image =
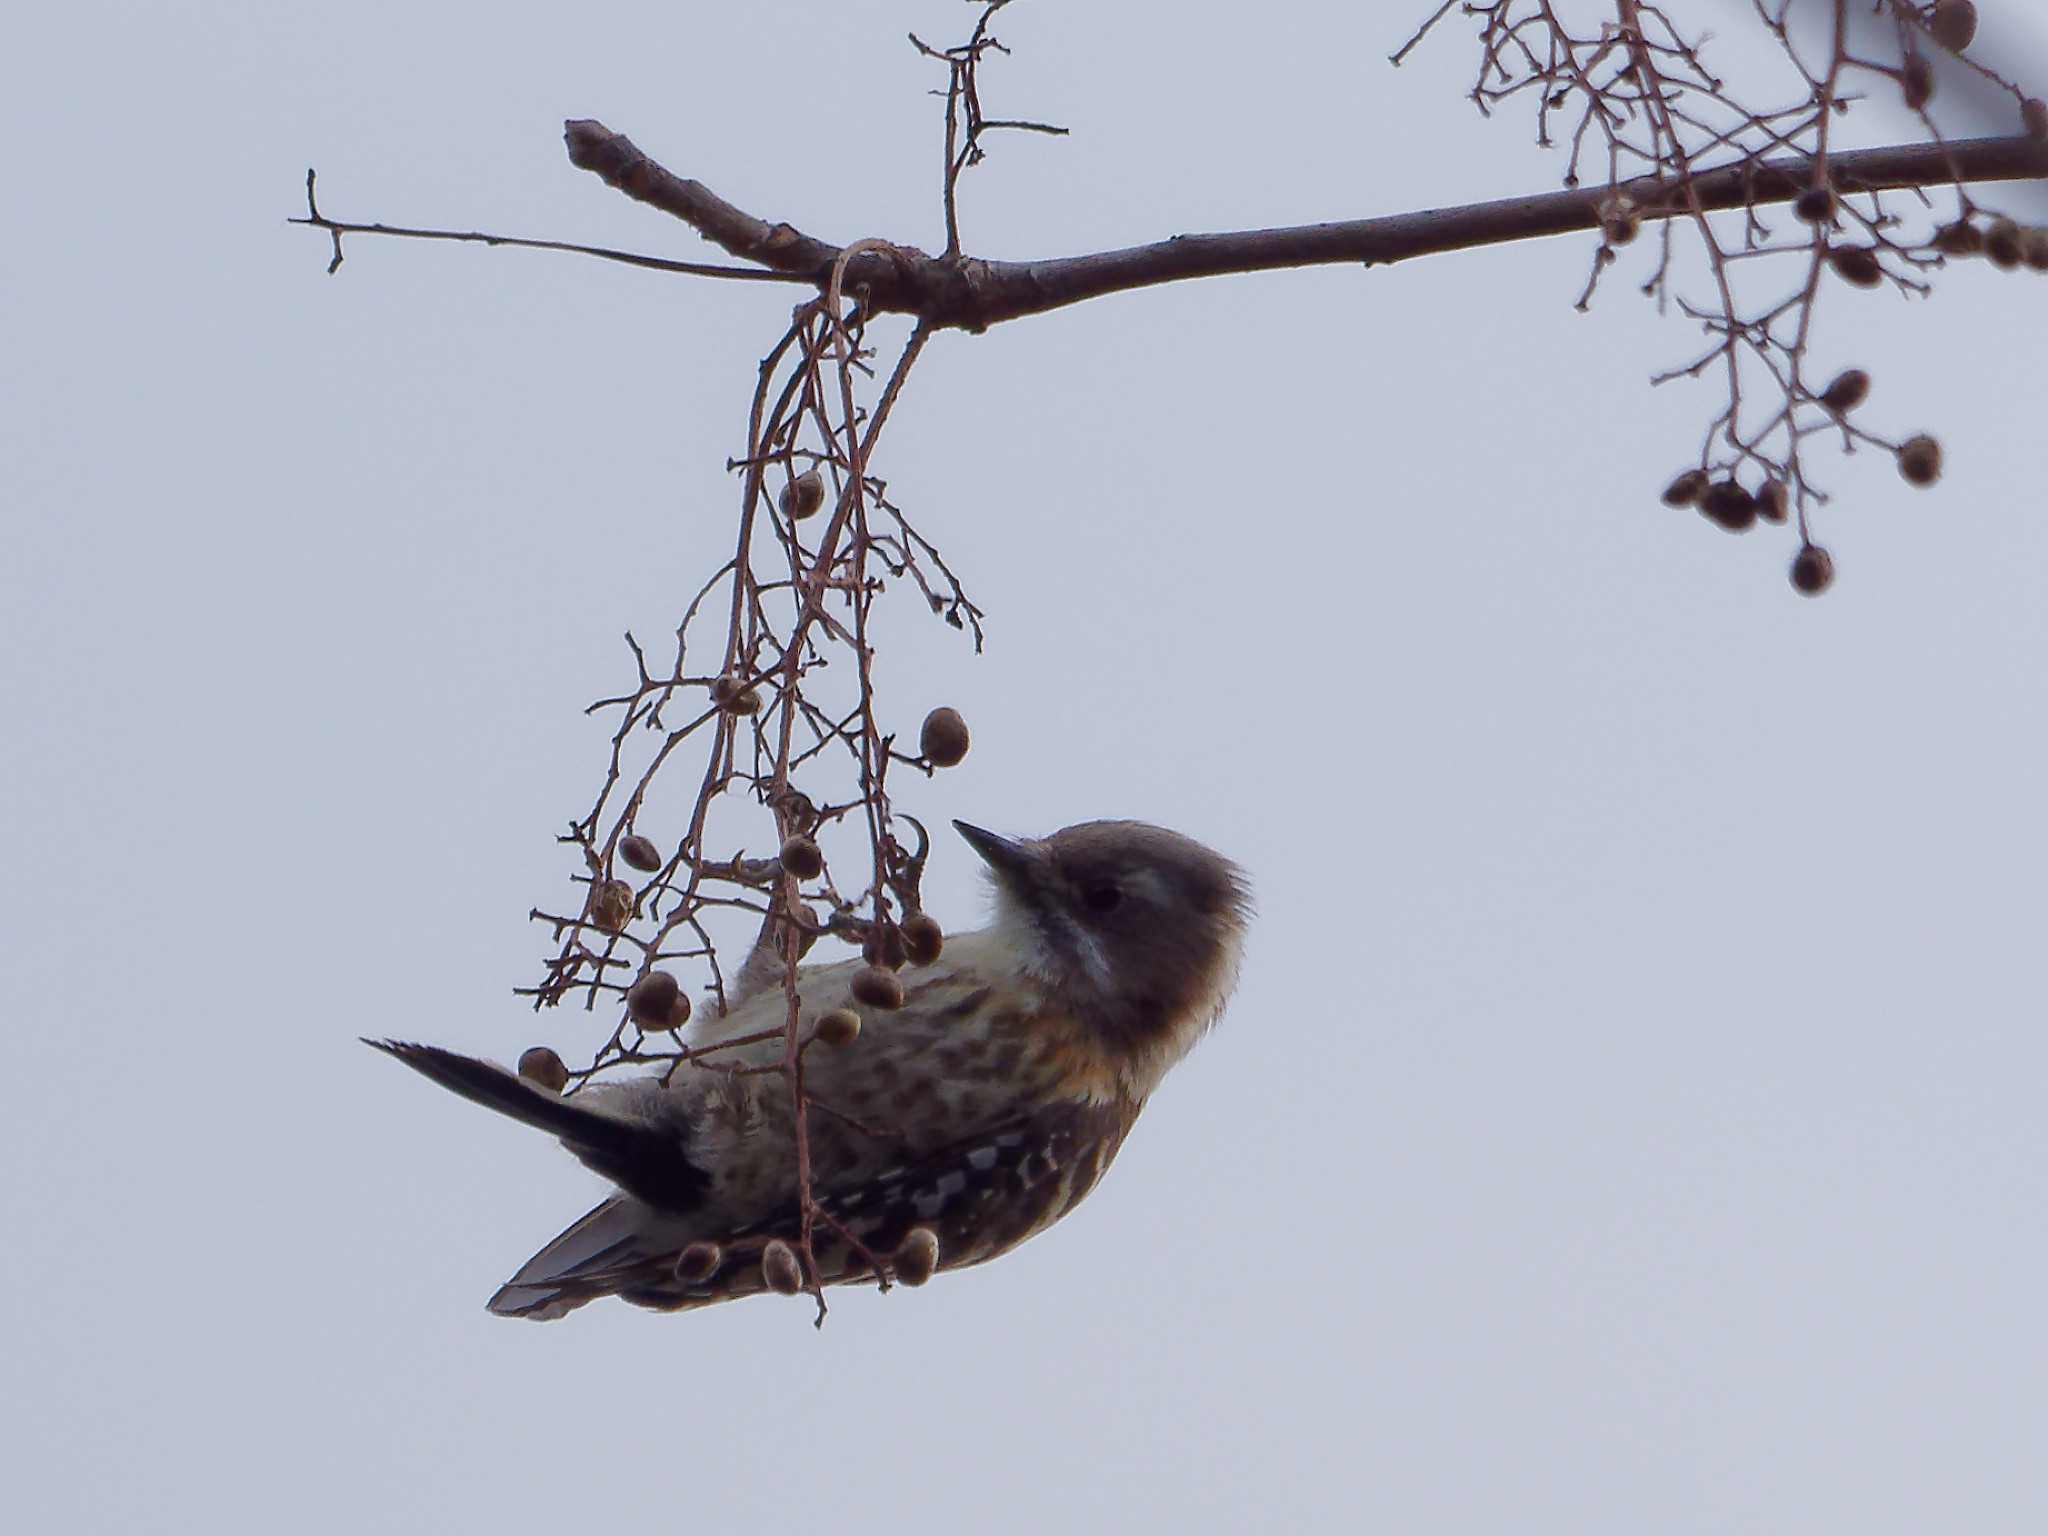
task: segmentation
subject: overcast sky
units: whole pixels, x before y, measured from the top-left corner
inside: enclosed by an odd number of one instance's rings
[[[974,754],[902,804],[1019,833],[1134,814],[1204,837],[1250,868],[1261,912],[1226,1024],[1164,1086],[1100,1192],[1048,1237],[920,1292],[842,1293],[821,1335],[804,1304],[763,1300],[670,1319],[607,1303],[539,1328],[487,1317],[484,1298],[597,1189],[549,1140],[440,1094],[354,1041],[394,1033],[509,1059],[536,1040],[587,1053],[594,1024],[521,1007],[548,938],[524,914],[566,889],[555,829],[588,806],[605,741],[580,707],[631,677],[621,630],[660,635],[727,545],[747,388],[793,297],[551,256],[360,240],[331,280],[324,237],[286,227],[312,163],[329,213],[705,254],[688,232],[566,165],[560,120],[594,115],[746,208],[826,237],[939,243],[935,77],[902,36],[962,34],[971,9],[919,5],[45,5],[9,28],[4,328],[5,924],[13,979],[0,1485],[23,1530],[1068,1530],[1701,1531],[2026,1532],[2048,1525],[2048,1045],[2041,1026],[2044,279],[1963,267],[1926,303],[1830,291],[1815,355],[1873,372],[1872,423],[1941,435],[1947,475],[1912,492],[1879,454],[1824,464],[1838,588],[1816,603],[1786,586],[1787,534],[1728,535],[1655,501],[1715,406],[1712,388],[1646,388],[1699,339],[1632,295],[1647,249],[1579,316],[1586,238],[1411,263],[1177,285],[933,344],[891,429],[885,472],[992,615],[986,656],[916,613],[887,630],[882,690],[895,725],[949,701],[973,724]],[[1465,102],[1473,45],[1454,30],[1390,70],[1420,4],[1155,7],[1028,2],[1004,17],[989,110],[1069,123],[1073,138],[1004,140],[964,196],[968,247],[998,257],[1065,254],[1196,230],[1365,216],[1549,188],[1560,170],[1513,113],[1488,125]],[[974,860],[948,838],[926,895],[954,928],[981,920]]]

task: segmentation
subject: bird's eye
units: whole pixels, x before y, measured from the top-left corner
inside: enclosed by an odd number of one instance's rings
[[[1084,908],[1095,913],[1107,913],[1117,908],[1121,901],[1122,895],[1120,888],[1112,882],[1101,881],[1088,884],[1082,888],[1081,897]]]

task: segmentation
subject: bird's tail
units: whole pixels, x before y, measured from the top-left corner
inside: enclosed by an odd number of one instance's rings
[[[549,1092],[494,1064],[429,1045],[367,1038],[364,1042],[392,1056],[451,1091],[519,1121],[555,1134],[581,1161],[651,1207],[668,1212],[686,1212],[700,1203],[709,1183],[706,1172],[690,1160],[687,1131],[679,1114],[653,1119],[591,1107]]]

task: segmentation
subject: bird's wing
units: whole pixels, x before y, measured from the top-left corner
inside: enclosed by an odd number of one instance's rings
[[[1053,1102],[856,1184],[822,1191],[812,1237],[819,1277],[825,1285],[872,1279],[877,1259],[885,1265],[913,1228],[926,1227],[938,1237],[940,1269],[964,1267],[996,1257],[1059,1220],[1091,1190],[1114,1157],[1136,1114],[1125,1105],[1069,1100]],[[549,1320],[598,1297],[616,1294],[635,1304],[665,1310],[690,1309],[765,1291],[762,1254],[771,1241],[798,1242],[802,1222],[796,1210],[730,1232],[683,1231],[683,1223],[631,1200],[615,1198],[602,1203],[535,1256],[489,1303],[494,1314]],[[686,1280],[676,1272],[686,1242],[700,1260],[716,1258]]]
[[[687,1234],[681,1223],[628,1196],[616,1194],[600,1203],[540,1250],[492,1297],[488,1305],[491,1313],[540,1321],[553,1320],[597,1297],[615,1293],[630,1277],[673,1271],[676,1255]]]

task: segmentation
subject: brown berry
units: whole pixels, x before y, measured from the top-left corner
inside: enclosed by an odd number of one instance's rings
[[[559,1093],[566,1087],[569,1077],[565,1064],[554,1050],[545,1046],[535,1046],[524,1051],[518,1059],[517,1068],[519,1076],[551,1092]]]
[[[2024,128],[2028,135],[2037,140],[2048,140],[2048,101],[2040,98],[2029,98],[2022,103],[2022,116]]]
[[[796,929],[799,960],[807,955],[819,938],[821,926],[814,910],[804,903],[797,903],[784,921]]]
[[[778,500],[778,505],[783,514],[794,522],[810,518],[822,508],[825,495],[825,485],[822,477],[817,470],[813,469],[800,474],[782,488]]]
[[[1976,7],[1971,0],[1938,0],[1927,20],[1928,29],[1933,40],[1943,47],[1959,53],[1968,48],[1975,37],[1978,21]]]
[[[1829,187],[1823,185],[1810,188],[1800,194],[1793,204],[1794,215],[1808,224],[1819,224],[1827,222],[1832,218],[1836,205],[1834,195]]]
[[[757,690],[747,684],[740,675],[728,673],[713,679],[710,691],[714,705],[727,713],[739,716],[750,716],[760,711],[761,700]]]
[[[1731,477],[1714,483],[1702,495],[1698,504],[1702,514],[1729,531],[1740,532],[1753,526],[1757,515],[1755,499],[1739,482]]]
[[[799,880],[812,880],[823,874],[824,858],[819,845],[810,837],[799,834],[790,837],[783,844],[779,853],[779,861],[785,873]]]
[[[589,912],[590,920],[599,927],[614,933],[622,932],[631,921],[635,904],[633,889],[626,881],[609,879],[595,883],[591,894]]]
[[[969,750],[970,736],[963,719],[957,711],[949,707],[941,707],[931,711],[924,720],[920,733],[920,751],[934,766],[945,768],[955,766],[963,760]]]
[[[861,1016],[852,1008],[831,1009],[819,1017],[815,1024],[814,1037],[821,1044],[834,1048],[844,1048],[858,1039],[862,1026]]]
[[[893,971],[901,969],[909,955],[900,928],[892,922],[870,925],[862,946],[862,955],[868,964]]]
[[[890,1268],[896,1280],[909,1287],[920,1287],[929,1281],[938,1268],[940,1249],[938,1237],[931,1228],[921,1226],[910,1229],[892,1256]]]
[[[722,1246],[715,1241],[701,1240],[685,1245],[676,1262],[675,1274],[678,1281],[686,1285],[696,1285],[708,1280],[720,1267],[724,1258]]]
[[[1947,256],[1965,256],[1979,254],[1984,250],[1985,240],[1983,231],[1965,218],[1941,227],[1934,235],[1932,243],[1937,251]]]
[[[1632,242],[1641,230],[1641,212],[1634,199],[1624,194],[1616,194],[1600,203],[1597,214],[1603,236],[1609,244],[1619,246]]]
[[[926,913],[918,912],[905,919],[900,929],[906,956],[911,963],[920,966],[928,966],[938,959],[943,948],[944,936],[940,925]]]
[[[2000,269],[2009,270],[2018,266],[2023,258],[2023,239],[2019,227],[2010,219],[2000,218],[1993,221],[1985,233],[1985,254],[1992,264]]]
[[[1705,470],[1692,469],[1680,475],[1670,483],[1662,494],[1662,500],[1667,506],[1680,507],[1696,503],[1711,483]]]
[[[1909,110],[1919,111],[1925,108],[1934,93],[1935,82],[1932,66],[1924,56],[1917,53],[1908,53],[1902,62],[1900,77],[1903,98]]]
[[[631,868],[646,873],[657,872],[662,866],[663,860],[657,845],[647,838],[639,835],[629,835],[621,840],[618,846],[618,857]]]
[[[2025,265],[2035,271],[2048,271],[2048,227],[2028,227],[2021,232],[2021,258]]]
[[[1795,589],[1808,596],[1819,595],[1831,585],[1833,578],[1833,563],[1827,549],[1817,545],[1807,544],[1801,547],[1790,568],[1790,580]]]
[[[1829,263],[1840,277],[1855,286],[1867,288],[1879,285],[1883,278],[1883,269],[1874,248],[1861,246],[1830,247],[1828,254]]]
[[[1902,477],[1915,486],[1926,487],[1939,480],[1942,466],[1942,451],[1937,440],[1928,434],[1916,434],[1905,441],[1898,450],[1897,463]]]
[[[1760,486],[1755,494],[1756,509],[1759,517],[1774,524],[1784,524],[1788,519],[1788,497],[1785,485],[1781,481],[1767,480]]]
[[[870,964],[857,972],[852,980],[851,993],[856,1001],[876,1009],[888,1011],[900,1008],[905,1000],[902,985],[895,972]]]
[[[763,1279],[767,1287],[778,1294],[793,1296],[801,1292],[803,1285],[802,1269],[795,1251],[788,1242],[781,1239],[771,1239],[762,1250],[761,1263]]]
[[[679,1029],[690,1018],[691,1006],[675,977],[668,972],[656,970],[643,975],[627,990],[628,1015],[645,1031],[661,1032]]]
[[[1831,380],[1818,397],[1820,403],[1838,414],[1854,409],[1867,398],[1871,379],[1865,370],[1852,368],[1844,371]]]

